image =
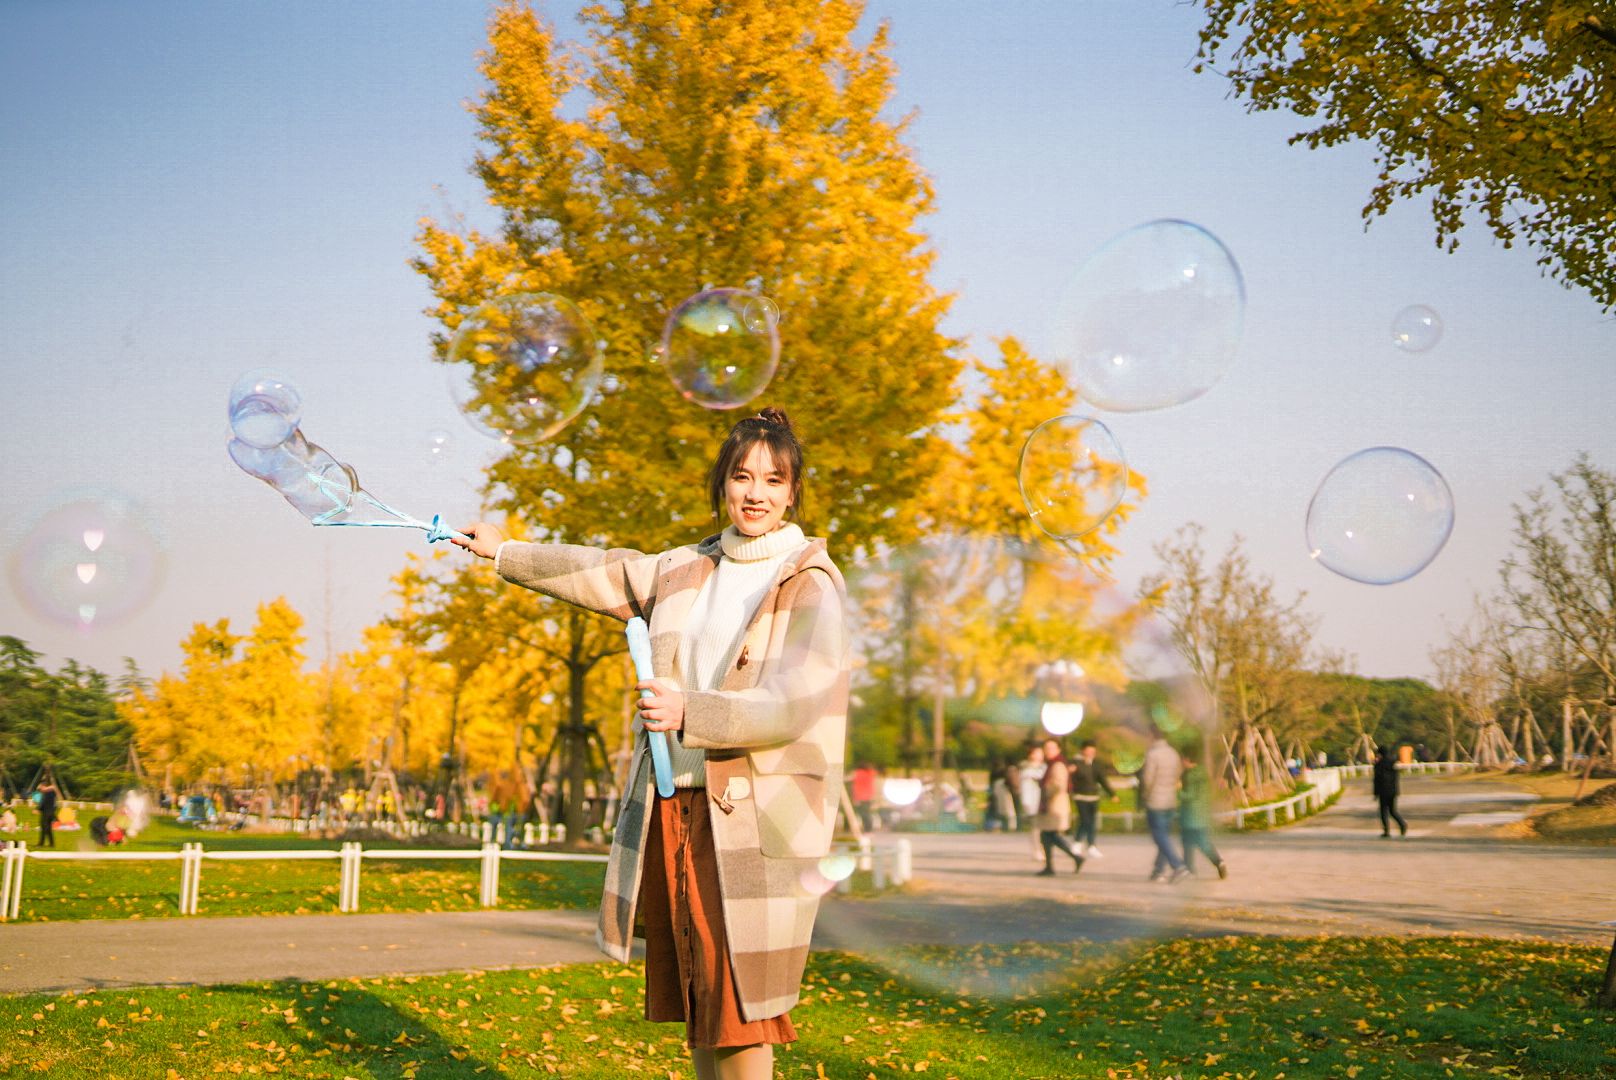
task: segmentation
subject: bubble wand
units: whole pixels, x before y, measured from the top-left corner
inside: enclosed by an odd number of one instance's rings
[[[296,389],[283,378],[265,373],[248,373],[231,390],[229,416],[233,436],[227,448],[232,459],[244,472],[269,484],[316,526],[347,526],[417,528],[426,531],[429,544],[450,538],[471,539],[444,526],[438,514],[428,523],[398,511],[364,490],[354,469],[304,437],[298,425],[302,401]]]
[[[648,682],[654,678],[651,647],[647,623],[643,618],[636,616],[629,619],[625,629],[630,654],[639,682]],[[657,793],[664,798],[671,798],[675,791],[671,769],[670,753],[665,731],[647,731],[655,775]],[[649,697],[649,692],[641,698]]]

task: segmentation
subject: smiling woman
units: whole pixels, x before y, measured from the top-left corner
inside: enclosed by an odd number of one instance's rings
[[[788,518],[802,505],[803,450],[784,411],[770,408],[735,425],[716,455],[706,481],[714,515],[722,506],[731,522],[722,533],[662,554],[510,541],[488,523],[472,525],[459,545],[494,562],[501,577],[615,619],[645,618],[649,624],[654,676],[640,683],[642,722],[608,868],[596,940],[608,955],[627,961],[637,926],[646,939],[646,1017],[653,1021],[684,1022],[698,1078],[771,1077],[774,1045],[796,1040],[792,1019],[824,877],[817,868],[828,852],[839,800],[850,665],[844,616],[845,586],[821,539],[809,539]],[[646,731],[670,732],[673,795],[664,798],[653,787]]]

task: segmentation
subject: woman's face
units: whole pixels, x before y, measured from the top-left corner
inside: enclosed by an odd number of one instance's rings
[[[745,457],[732,471],[725,482],[726,508],[732,522],[740,533],[749,536],[758,536],[771,532],[779,526],[791,504],[791,477],[779,470],[766,444],[760,441],[753,444]]]

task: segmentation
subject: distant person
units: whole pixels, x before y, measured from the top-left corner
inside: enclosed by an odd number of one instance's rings
[[[1399,792],[1399,778],[1397,768],[1389,746],[1380,746],[1377,751],[1373,769],[1373,791],[1378,803],[1383,838],[1390,838],[1390,821],[1395,820],[1399,829],[1399,835],[1406,836],[1407,832],[1406,822],[1396,809],[1396,802]]]
[[[1195,754],[1186,753],[1182,755],[1182,767],[1179,820],[1185,866],[1193,874],[1195,852],[1200,851],[1216,870],[1220,879],[1226,879],[1228,875],[1227,865],[1212,843],[1211,832],[1212,828],[1211,781],[1206,769],[1202,768]]]
[[[18,832],[18,819],[12,808],[8,805],[0,814],[0,832],[10,834]]]
[[[1182,767],[1180,756],[1167,741],[1161,729],[1153,724],[1151,728],[1152,741],[1145,755],[1144,763],[1139,775],[1140,798],[1157,852],[1150,880],[1161,883],[1178,882],[1189,872],[1173,841],[1172,830],[1178,802],[1178,790]]]
[[[1079,756],[1071,763],[1072,792],[1078,815],[1075,837],[1079,854],[1087,858],[1099,858],[1102,854],[1096,844],[1100,796],[1102,789],[1107,797],[1115,798],[1115,793],[1107,778],[1107,769],[1098,757],[1096,745],[1091,739],[1082,743]]]
[[[54,784],[48,781],[38,786],[38,807],[40,835],[37,846],[42,848],[46,846],[55,848],[54,832],[58,813],[58,793]]]
[[[874,810],[879,784],[879,772],[872,762],[864,761],[855,768],[851,777],[851,800],[862,831],[866,833],[873,832],[876,826]]]
[[[1035,860],[1041,861],[1042,857],[1036,821],[1041,801],[1040,787],[1046,770],[1043,748],[1036,744],[1029,748],[1026,758],[1019,765],[1017,771],[1018,780],[1017,789],[1020,819],[1031,827],[1032,855]]]
[[[1007,832],[1016,831],[1018,822],[1015,803],[1014,786],[1017,774],[1012,762],[1002,760],[994,771],[990,784],[988,807],[984,822],[985,831],[1001,830]]]
[[[1058,847],[1074,859],[1074,871],[1081,871],[1084,861],[1065,834],[1071,827],[1070,773],[1057,741],[1051,738],[1043,744],[1043,756],[1046,767],[1041,785],[1039,809],[1036,820],[1039,840],[1043,854],[1044,868],[1038,872],[1039,876],[1054,876],[1053,851]]]

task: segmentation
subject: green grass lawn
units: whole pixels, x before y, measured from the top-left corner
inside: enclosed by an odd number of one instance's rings
[[[1241,939],[1171,941],[1107,965],[1072,956],[1073,983],[1019,995],[969,996],[907,981],[886,969],[843,954],[814,954],[795,1019],[801,1039],[776,1058],[779,1077],[865,1078],[915,1072],[957,1078],[1344,1077],[1353,1079],[1482,1076],[1591,1078],[1616,1075],[1616,1014],[1591,1011],[1588,1002],[1604,953],[1593,947],[1467,939]],[[680,1027],[643,1022],[641,969],[605,963],[539,970],[202,988],[122,990],[0,998],[0,1022],[21,1037],[0,1040],[0,1075],[48,1072],[54,1077],[196,1077],[218,1073],[340,1078],[465,1077],[495,1073],[593,1078],[691,1076]],[[938,950],[923,959],[931,969],[1014,969],[1021,949]]]
[[[144,918],[178,916],[179,861],[64,861],[28,859],[18,921],[52,921],[95,918]],[[339,863],[334,859],[236,862],[203,860],[198,915],[308,914],[338,911]],[[474,860],[392,862],[366,859],[361,872],[361,912],[476,910],[478,906],[479,863]],[[605,872],[601,864],[505,862],[500,875],[500,907],[516,909],[591,908],[598,904]],[[56,834],[58,850],[178,851],[184,842],[201,842],[208,851],[338,849],[341,841],[291,835],[199,830],[158,818],[138,838],[116,849],[99,849],[88,835],[87,828]],[[29,813],[22,839],[37,840],[37,820]],[[475,849],[478,843],[465,837],[460,847]],[[411,847],[403,841],[368,846]]]

